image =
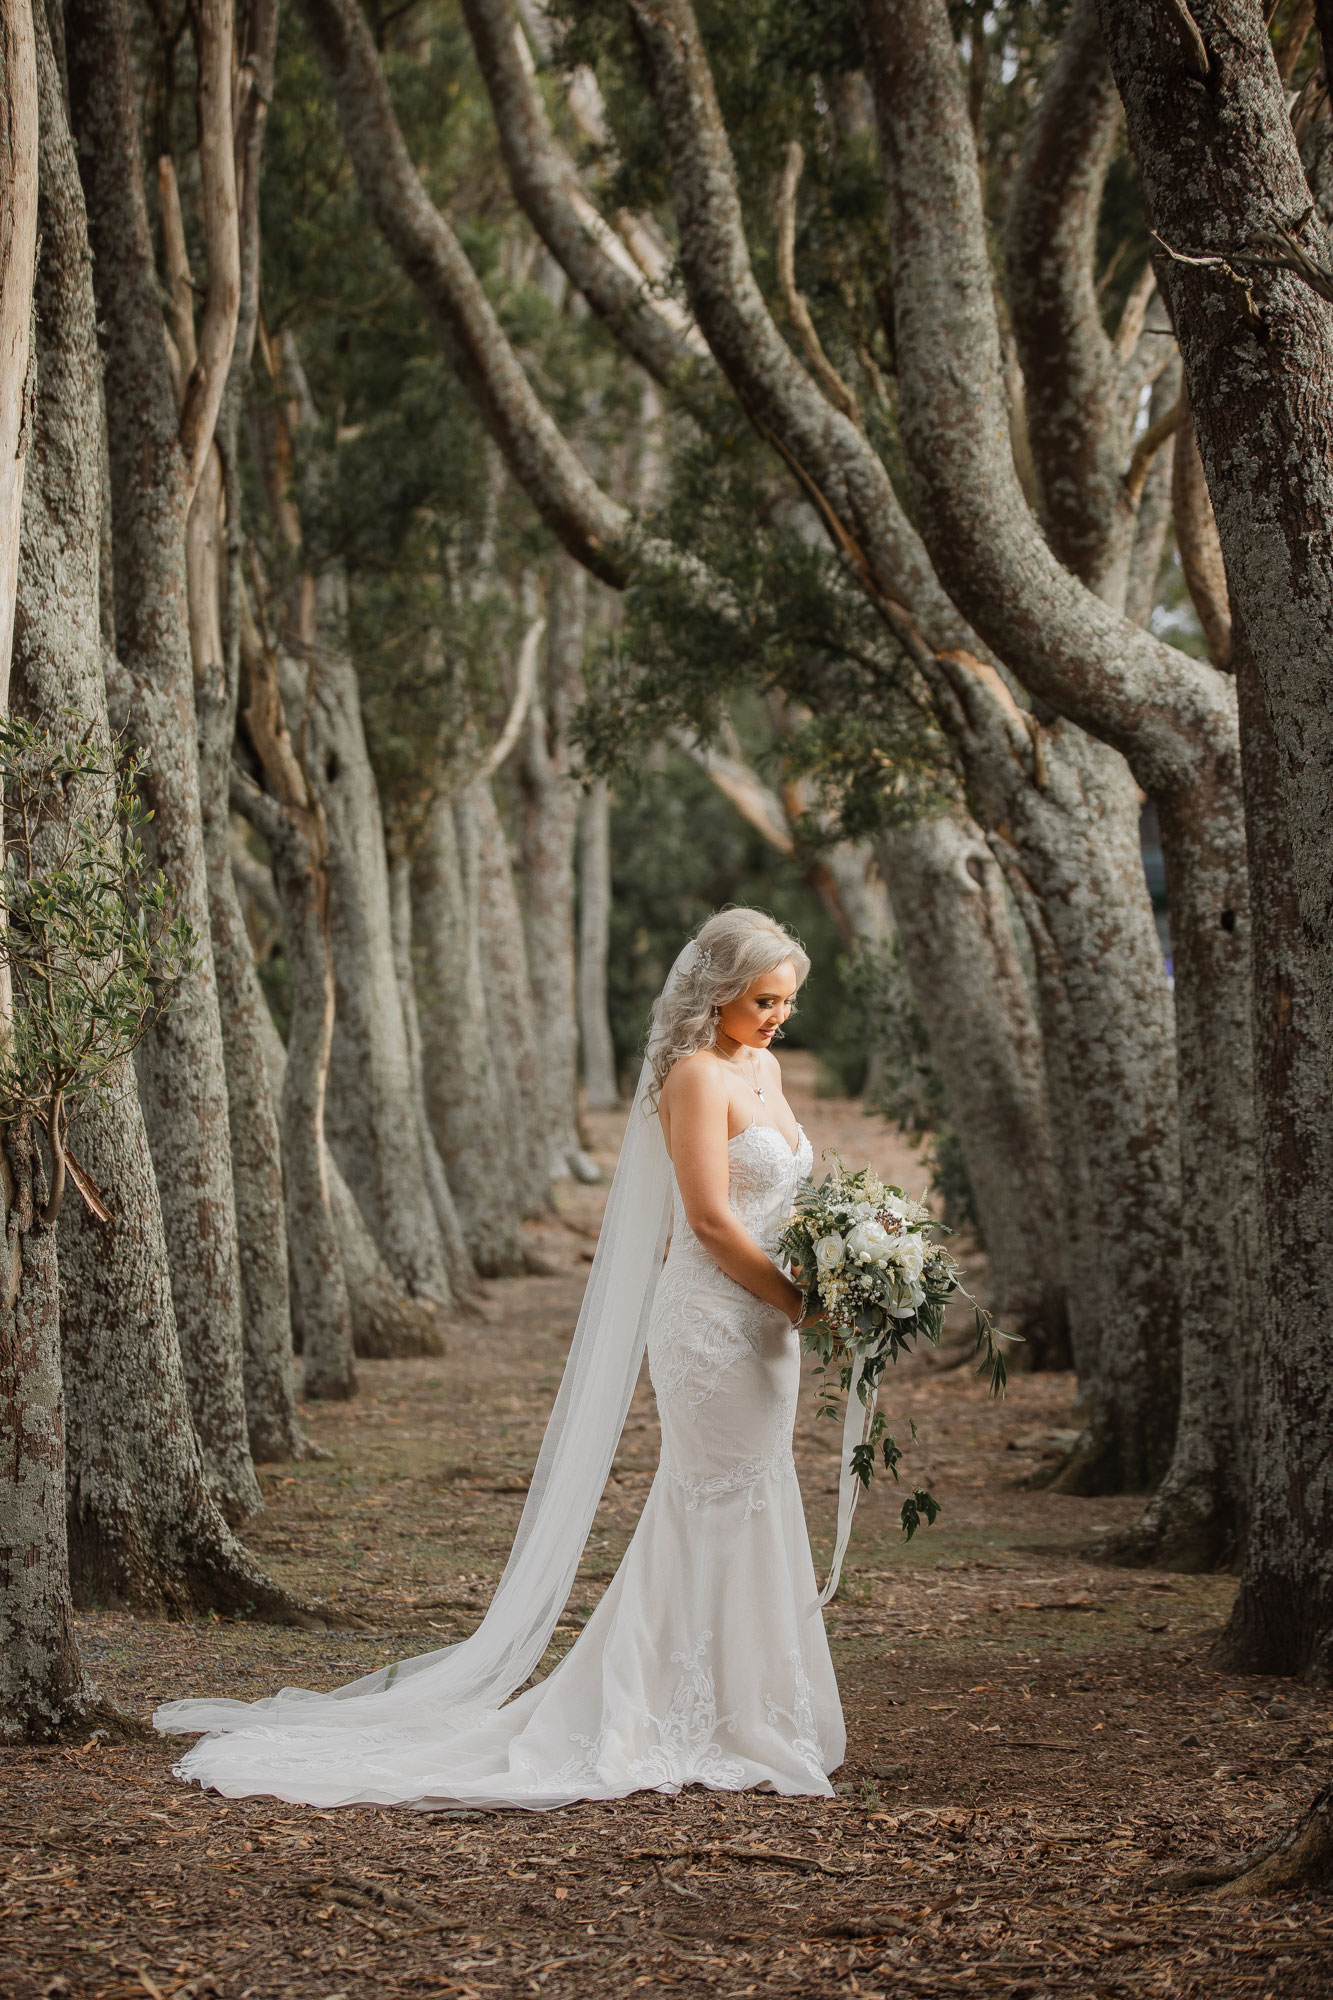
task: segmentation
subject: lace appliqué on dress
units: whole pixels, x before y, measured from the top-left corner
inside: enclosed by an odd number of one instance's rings
[[[646,1787],[700,1783],[723,1789],[740,1789],[745,1783],[745,1767],[739,1760],[727,1757],[715,1737],[720,1729],[735,1731],[734,1716],[718,1716],[713,1673],[704,1661],[713,1633],[702,1631],[691,1652],[673,1652],[670,1662],[684,1670],[665,1717],[647,1716],[645,1720],[660,1738],[656,1747],[630,1764],[628,1774],[634,1784]]]
[[[787,1739],[793,1751],[813,1777],[820,1780],[826,1776],[822,1749],[818,1740],[813,1700],[814,1692],[799,1649],[793,1649],[788,1655],[793,1677],[793,1701],[791,1709],[783,1708],[771,1694],[765,1696],[765,1707],[769,1724],[775,1727],[782,1721],[791,1726]]]

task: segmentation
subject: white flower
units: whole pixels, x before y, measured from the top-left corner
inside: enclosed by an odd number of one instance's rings
[[[917,1233],[906,1232],[900,1236],[890,1239],[892,1260],[905,1277],[914,1284],[921,1278],[924,1262],[924,1247],[922,1237]]]
[[[845,1246],[842,1237],[835,1232],[818,1239],[815,1245],[815,1254],[817,1265],[822,1272],[831,1272],[843,1263],[845,1252]]]
[[[871,1219],[858,1223],[847,1236],[847,1249],[859,1260],[881,1265],[887,1263],[894,1247],[894,1241],[878,1221]]]
[[[900,1196],[893,1194],[886,1194],[880,1205],[881,1210],[895,1216],[901,1221],[906,1220],[908,1214],[909,1204]]]

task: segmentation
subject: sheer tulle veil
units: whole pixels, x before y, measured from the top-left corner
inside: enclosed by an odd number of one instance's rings
[[[525,1682],[539,1663],[566,1602],[612,1463],[639,1372],[670,1223],[671,1169],[659,1122],[650,1104],[651,1060],[645,1060],[618,1161],[577,1327],[507,1563],[479,1629],[461,1643],[401,1661],[327,1693],[290,1688],[255,1703],[203,1698],[170,1702],[157,1711],[154,1724],[165,1733],[223,1732],[260,1726],[372,1729],[408,1720],[415,1726],[459,1712],[459,1726],[480,1709],[494,1710]],[[692,939],[676,960],[663,992],[664,1000],[698,951]]]

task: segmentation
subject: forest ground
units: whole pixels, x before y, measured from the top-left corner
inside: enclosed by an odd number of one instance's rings
[[[936,1526],[903,1544],[892,1482],[881,1477],[860,1508],[842,1592],[828,1619],[850,1743],[833,1801],[690,1792],[538,1814],[430,1816],[365,1808],[318,1813],[262,1799],[228,1803],[172,1782],[173,1745],[151,1738],[8,1752],[0,1795],[0,1993],[8,2000],[197,2000],[363,2000],[399,1994],[629,1996],[664,1986],[688,1995],[1195,1996],[1289,2000],[1333,1991],[1333,1896],[1268,1901],[1228,1897],[1169,1879],[1246,1851],[1296,1816],[1328,1774],[1333,1700],[1298,1686],[1218,1671],[1208,1651],[1231,1598],[1231,1579],[1128,1571],[1097,1560],[1098,1538],[1134,1518],[1139,1502],[1052,1495],[1038,1481],[1075,1427],[1071,1378],[1014,1375],[1006,1402],[992,1403],[967,1369],[908,1364],[885,1397],[901,1443],[911,1416],[921,1437],[902,1474],[931,1485],[945,1508]],[[552,1273],[492,1285],[439,1360],[362,1364],[359,1399],[304,1412],[324,1456],[262,1471],[267,1508],[246,1539],[277,1576],[325,1605],[331,1629],[304,1633],[239,1622],[153,1623],[110,1611],[80,1614],[80,1639],[100,1686],[144,1719],[157,1701],[194,1692],[257,1696],[287,1682],[321,1688],[472,1630],[502,1567],[579,1302],[605,1189],[569,1189],[537,1240]],[[657,1454],[656,1426],[645,1379],[549,1667],[586,1618],[631,1533]],[[790,1094],[814,1141],[918,1189],[924,1174],[914,1153],[849,1101],[816,1097],[811,1059],[785,1057]],[[809,1388],[798,1425],[797,1453],[817,1563],[828,1557],[838,1445]],[[610,1166],[620,1127],[612,1116],[592,1122],[600,1158]]]

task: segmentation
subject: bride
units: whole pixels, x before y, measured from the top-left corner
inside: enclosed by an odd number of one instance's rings
[[[792,1457],[802,1295],[773,1257],[799,1178],[811,1171],[811,1148],[786,1102],[771,1047],[810,965],[798,942],[765,914],[734,908],[711,917],[679,956],[654,1010],[647,1052],[573,1344],[509,1559],[485,1618],[469,1640],[392,1666],[324,1695],[291,1688],[251,1705],[224,1699],[179,1700],[157,1710],[159,1730],[206,1733],[175,1766],[177,1775],[233,1796],[267,1794],[295,1803],[548,1808],[688,1785],[827,1795],[846,1740]],[[646,1345],[661,1425],[661,1460],[634,1536],[615,1577],[573,1647],[550,1675],[514,1696],[538,1664],[564,1606],[613,1458]]]

